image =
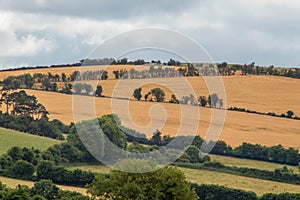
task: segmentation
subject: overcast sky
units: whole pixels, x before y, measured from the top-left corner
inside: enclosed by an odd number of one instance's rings
[[[300,66],[300,0],[191,0],[187,1],[173,0],[154,0],[150,1],[142,0],[123,0],[119,1],[107,0],[23,0],[0,0],[0,68],[70,63],[74,63],[85,57],[100,43],[121,33],[139,28],[150,27],[157,27],[171,29],[182,33],[194,39],[205,47],[214,61],[219,62],[226,61],[232,63],[249,63],[253,61],[261,65],[292,66]]]

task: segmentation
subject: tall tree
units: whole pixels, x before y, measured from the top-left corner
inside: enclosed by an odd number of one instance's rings
[[[74,86],[75,93],[77,94],[81,94],[84,87],[85,86],[81,83],[76,83]]]
[[[215,108],[216,108],[217,103],[219,100],[219,98],[217,94],[216,93],[212,93],[214,94],[209,95],[208,100],[208,104],[209,102],[210,107]]]
[[[100,85],[98,85],[95,92],[95,96],[102,97],[103,89],[104,88]]]
[[[294,112],[290,110],[289,111],[288,110],[286,114],[288,115],[286,115],[288,119],[289,118],[292,118],[294,116]]]
[[[61,78],[63,82],[66,82],[67,79],[65,78],[67,77],[65,73],[62,73],[61,76]]]
[[[135,88],[133,95],[135,99],[140,100],[142,96],[141,94],[142,88],[137,88],[136,90]]]
[[[157,102],[163,102],[164,100],[165,94],[163,90],[159,88],[155,88],[151,90],[152,95],[154,95],[156,99]]]
[[[171,101],[170,99],[169,103],[173,103],[178,104],[179,102],[179,101],[173,93],[171,96]]]
[[[200,96],[198,99],[200,106],[205,107],[207,104],[207,100],[205,96]]]
[[[89,84],[84,84],[84,88],[86,92],[87,96],[88,95],[92,92],[92,86]]]

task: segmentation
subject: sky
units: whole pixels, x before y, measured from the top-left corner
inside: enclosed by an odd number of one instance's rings
[[[192,38],[204,47],[215,62],[241,63],[241,64],[254,62],[260,65],[268,65],[295,67],[300,67],[300,0],[189,0],[185,1],[177,0],[154,0],[150,1],[142,0],[135,1],[131,0],[87,0],[83,1],[75,0],[0,0],[0,69],[28,66],[75,63],[84,58],[98,45],[119,34],[140,28],[151,27],[173,30]],[[166,56],[166,61],[170,58]]]

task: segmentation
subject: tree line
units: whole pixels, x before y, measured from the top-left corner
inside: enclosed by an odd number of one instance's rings
[[[196,184],[191,184],[191,188],[194,189],[197,194],[199,198],[199,200],[204,200],[208,199],[213,200],[233,200],[231,199],[240,200],[296,200],[300,199],[300,194],[286,193],[275,194],[267,193],[259,197],[254,192],[246,191],[238,189],[234,189],[222,186],[216,185],[210,185],[204,184],[200,185]]]
[[[170,103],[179,104],[189,104],[189,105],[205,107],[218,108],[223,109],[224,105],[223,99],[219,98],[218,94],[214,93],[211,93],[207,98],[204,96],[199,96],[197,99],[194,95],[184,96],[179,99],[173,94],[172,93],[171,98],[168,102]],[[151,101],[164,102],[165,100],[165,92],[160,88],[155,88],[150,91],[144,95],[144,100],[147,101]],[[138,101],[142,99],[142,88],[138,88],[133,91],[133,97]]]
[[[234,148],[227,144],[223,141],[215,141],[217,142],[210,141],[206,141],[199,136],[193,137],[192,145],[198,148],[198,150],[202,148],[202,146],[208,146],[210,142],[215,143],[213,149],[209,152],[212,154],[220,155],[239,158],[249,159],[270,162],[297,166],[300,161],[300,155],[298,149],[292,148],[284,148],[281,144],[269,147],[258,144],[251,144],[246,142]],[[168,147],[173,148],[168,144],[175,138],[168,135],[161,136],[163,135],[160,131],[156,131],[150,139],[146,138],[146,136],[140,133],[134,131],[130,131],[128,135],[128,141],[143,144],[149,145],[164,146],[168,145]],[[190,138],[186,136],[186,141],[190,140]],[[134,137],[137,134],[138,138]],[[205,149],[203,149],[203,150],[205,154]],[[176,145],[173,146],[176,148]]]
[[[149,64],[147,65],[155,64],[161,67],[162,65],[169,66],[175,66],[179,67],[176,73],[182,76],[197,76],[201,75],[208,76],[222,75],[225,76],[236,75],[236,71],[241,71],[241,75],[267,75],[282,76],[294,78],[300,78],[300,68],[295,67],[291,68],[276,67],[273,65],[267,66],[269,67],[255,65],[255,61],[248,64],[229,64],[226,62],[205,64],[207,63],[182,63],[173,59],[166,62],[162,62],[158,60],[145,61],[144,59],[138,59],[133,61],[129,61],[128,58],[123,58],[118,60],[111,58],[103,58],[101,59],[82,59],[79,63],[69,64],[65,64],[46,66],[26,67],[11,69],[0,70],[3,71],[9,71],[22,70],[35,69],[46,68],[53,67],[51,68],[63,67],[82,66],[105,65],[140,65]],[[140,78],[147,78],[148,75],[144,76],[136,76]],[[145,74],[149,73],[151,74],[150,70],[146,73],[140,73]],[[164,76],[168,77],[167,72]]]
[[[244,112],[248,113],[257,114],[271,116],[285,118],[293,119],[298,120],[300,120],[300,117],[296,116],[294,112],[290,110],[289,109],[286,113],[278,114],[277,114],[273,112],[268,112],[268,113],[256,111],[251,110],[243,108],[234,107],[231,107],[227,109],[233,111]]]

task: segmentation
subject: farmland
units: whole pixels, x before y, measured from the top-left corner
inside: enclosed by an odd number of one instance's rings
[[[27,181],[16,179],[8,178],[4,177],[0,177],[0,181],[4,184],[11,188],[15,188],[19,185],[25,185],[29,187],[32,187],[34,184],[35,183],[31,181]],[[63,190],[67,190],[82,193],[80,194],[86,195],[86,189],[82,188],[75,187],[69,186],[56,185],[61,189]]]
[[[227,111],[226,121],[220,139],[225,141],[229,144],[235,146],[239,145],[243,142],[257,143],[270,146],[274,145],[281,144],[287,147],[291,147],[300,148],[299,143],[299,134],[300,126],[299,121],[281,118],[260,115]],[[69,123],[73,121],[72,108],[72,96],[70,95],[48,92],[31,90],[27,90],[28,94],[35,95],[40,102],[45,105],[50,114],[50,118],[54,119],[55,118],[59,119],[66,123]],[[148,115],[148,109],[157,103],[152,102],[136,101],[130,101],[130,109],[129,111],[133,120],[138,124],[143,126],[149,123],[150,119]],[[180,120],[180,107],[175,104],[162,104],[168,114],[167,122],[162,130],[163,134],[168,135],[174,135],[177,131]],[[209,123],[210,117],[210,108],[199,108],[195,107],[195,109],[199,109],[200,115],[200,121],[198,133],[202,136],[205,136]],[[96,112],[98,116],[111,113],[111,99],[107,98],[95,98],[95,104]],[[77,106],[84,108],[85,106],[85,101],[91,100],[91,97],[82,96],[81,105]],[[131,124],[126,120],[122,121],[124,125]],[[156,126],[152,131],[152,133],[156,130]],[[152,113],[154,117],[156,113]]]
[[[168,103],[172,94],[172,89],[165,86],[169,84],[177,89],[176,95],[180,100],[182,96],[190,95],[181,81],[186,78],[195,92],[195,96],[206,96],[210,94],[204,81],[201,77],[179,77],[159,79],[157,78],[147,79],[116,80],[112,78],[95,83],[103,87],[103,97],[96,97],[85,95],[72,95],[55,92],[25,89],[27,94],[36,96],[39,102],[44,105],[49,113],[50,119],[58,119],[67,124],[74,122],[73,107],[82,109],[76,119],[84,120],[113,113],[119,116],[123,125],[144,133],[149,137],[159,128],[164,135],[175,136],[180,126],[182,116],[188,119],[187,127],[191,124],[198,124],[197,134],[204,138],[211,137],[207,133],[213,111],[219,115],[223,110],[194,106]],[[291,110],[299,117],[300,107],[298,102],[300,95],[299,91],[300,83],[299,79],[269,76],[222,76],[227,98],[224,108],[238,107],[261,112],[274,112],[278,114]],[[272,146],[280,144],[286,147],[293,147],[299,150],[300,126],[299,120],[242,112],[226,111],[226,118],[222,132],[219,139],[234,147],[240,145],[244,142]],[[215,184],[237,189],[252,191],[259,195],[269,192],[276,193],[289,192],[296,193],[300,190],[300,186],[291,184],[272,181],[246,177],[242,175],[235,175],[201,169],[194,169],[180,168],[190,182],[200,184]],[[32,147],[45,150],[54,144],[60,143],[59,141],[0,128],[1,146],[0,150],[3,155],[11,146]],[[212,161],[220,162],[228,166],[242,167],[273,171],[285,165],[215,155],[211,155]],[[12,74],[17,75],[28,73],[65,73],[70,74],[79,68],[73,67],[67,68],[39,69],[11,72],[0,72],[0,79]],[[77,169],[99,173],[109,173],[109,167],[90,165],[86,163],[69,164],[64,165],[69,170]],[[166,94],[166,101],[161,103],[144,99],[144,95],[156,87],[160,87]],[[142,87],[142,101],[137,101],[130,94],[138,87]],[[182,115],[182,107],[200,114],[200,121],[190,115]],[[22,183],[13,179],[1,178],[2,182],[14,188],[17,182]],[[113,77],[112,70],[123,69],[123,66],[113,66],[108,75]],[[92,103],[95,114],[89,111],[87,105]],[[188,127],[183,135],[193,134]],[[290,167],[294,172],[298,174],[298,167]],[[130,88],[129,95],[124,94],[126,87]],[[59,87],[63,86],[65,82],[58,82]],[[128,103],[128,113],[126,108],[123,103]],[[31,187],[32,182],[23,182]],[[206,77],[212,81],[215,77]],[[143,126],[148,127],[145,133]],[[220,98],[226,99],[221,93]],[[84,193],[84,188],[78,192]],[[73,103],[75,97],[77,105]],[[69,189],[77,191],[75,187]],[[129,69],[134,66],[125,66]],[[166,114],[166,120],[162,117]],[[126,115],[130,114],[130,118]]]
[[[184,173],[188,180],[193,183],[202,184],[211,184],[220,185],[232,188],[254,191],[258,195],[262,195],[269,192],[274,193],[291,192],[291,193],[300,191],[300,185],[295,185],[271,181],[263,180],[228,174],[223,173],[204,170],[188,169],[184,168],[180,168]],[[70,167],[70,169],[74,169],[78,168],[84,170],[88,170],[97,173],[109,173],[109,168],[104,166],[90,165],[86,165],[84,166]]]
[[[24,147],[28,147],[29,148],[33,147],[37,149],[44,150],[53,145],[56,144],[60,143],[60,141],[44,137],[27,134],[8,129],[0,128],[0,154],[6,153],[7,150],[14,146]]]
[[[300,97],[300,93],[298,89],[300,86],[300,80],[290,78],[274,76],[259,76],[249,75],[245,76],[237,75],[235,76],[224,76],[222,77],[226,91],[227,107],[240,107],[255,111],[268,112],[284,113],[289,110],[293,110],[296,115],[300,116],[300,106],[297,101]],[[95,70],[103,69],[105,67],[93,66],[91,67],[81,67],[51,68],[9,71],[0,72],[0,81],[11,75],[17,76],[27,73],[33,74],[38,73],[48,74],[46,73],[50,72],[53,74],[58,74],[65,73],[69,75],[77,70]],[[102,80],[98,83],[104,86],[104,94],[102,95],[111,96],[112,92],[118,81],[114,79],[113,70],[128,69],[134,68],[137,69],[145,69],[141,66],[127,65],[123,66],[117,65],[111,65],[106,69],[108,72],[108,80]],[[208,91],[204,81],[201,77],[187,77],[187,79],[195,91],[197,96],[203,95],[208,96]],[[149,84],[144,86],[143,87],[143,93],[148,92],[150,88],[153,88],[153,85]],[[181,90],[185,90],[185,88],[175,81],[174,82],[176,87]],[[166,98],[169,99],[171,95],[168,90],[166,93]],[[150,80],[155,83],[158,80],[152,79]]]
[[[228,166],[233,166],[242,167],[259,169],[272,171],[276,169],[281,168],[286,165],[266,162],[253,160],[237,158],[229,157],[225,156],[213,155],[209,155],[213,161],[221,162],[222,163]],[[288,166],[289,169],[291,169],[295,172],[299,171],[298,170],[298,168],[294,166]]]

